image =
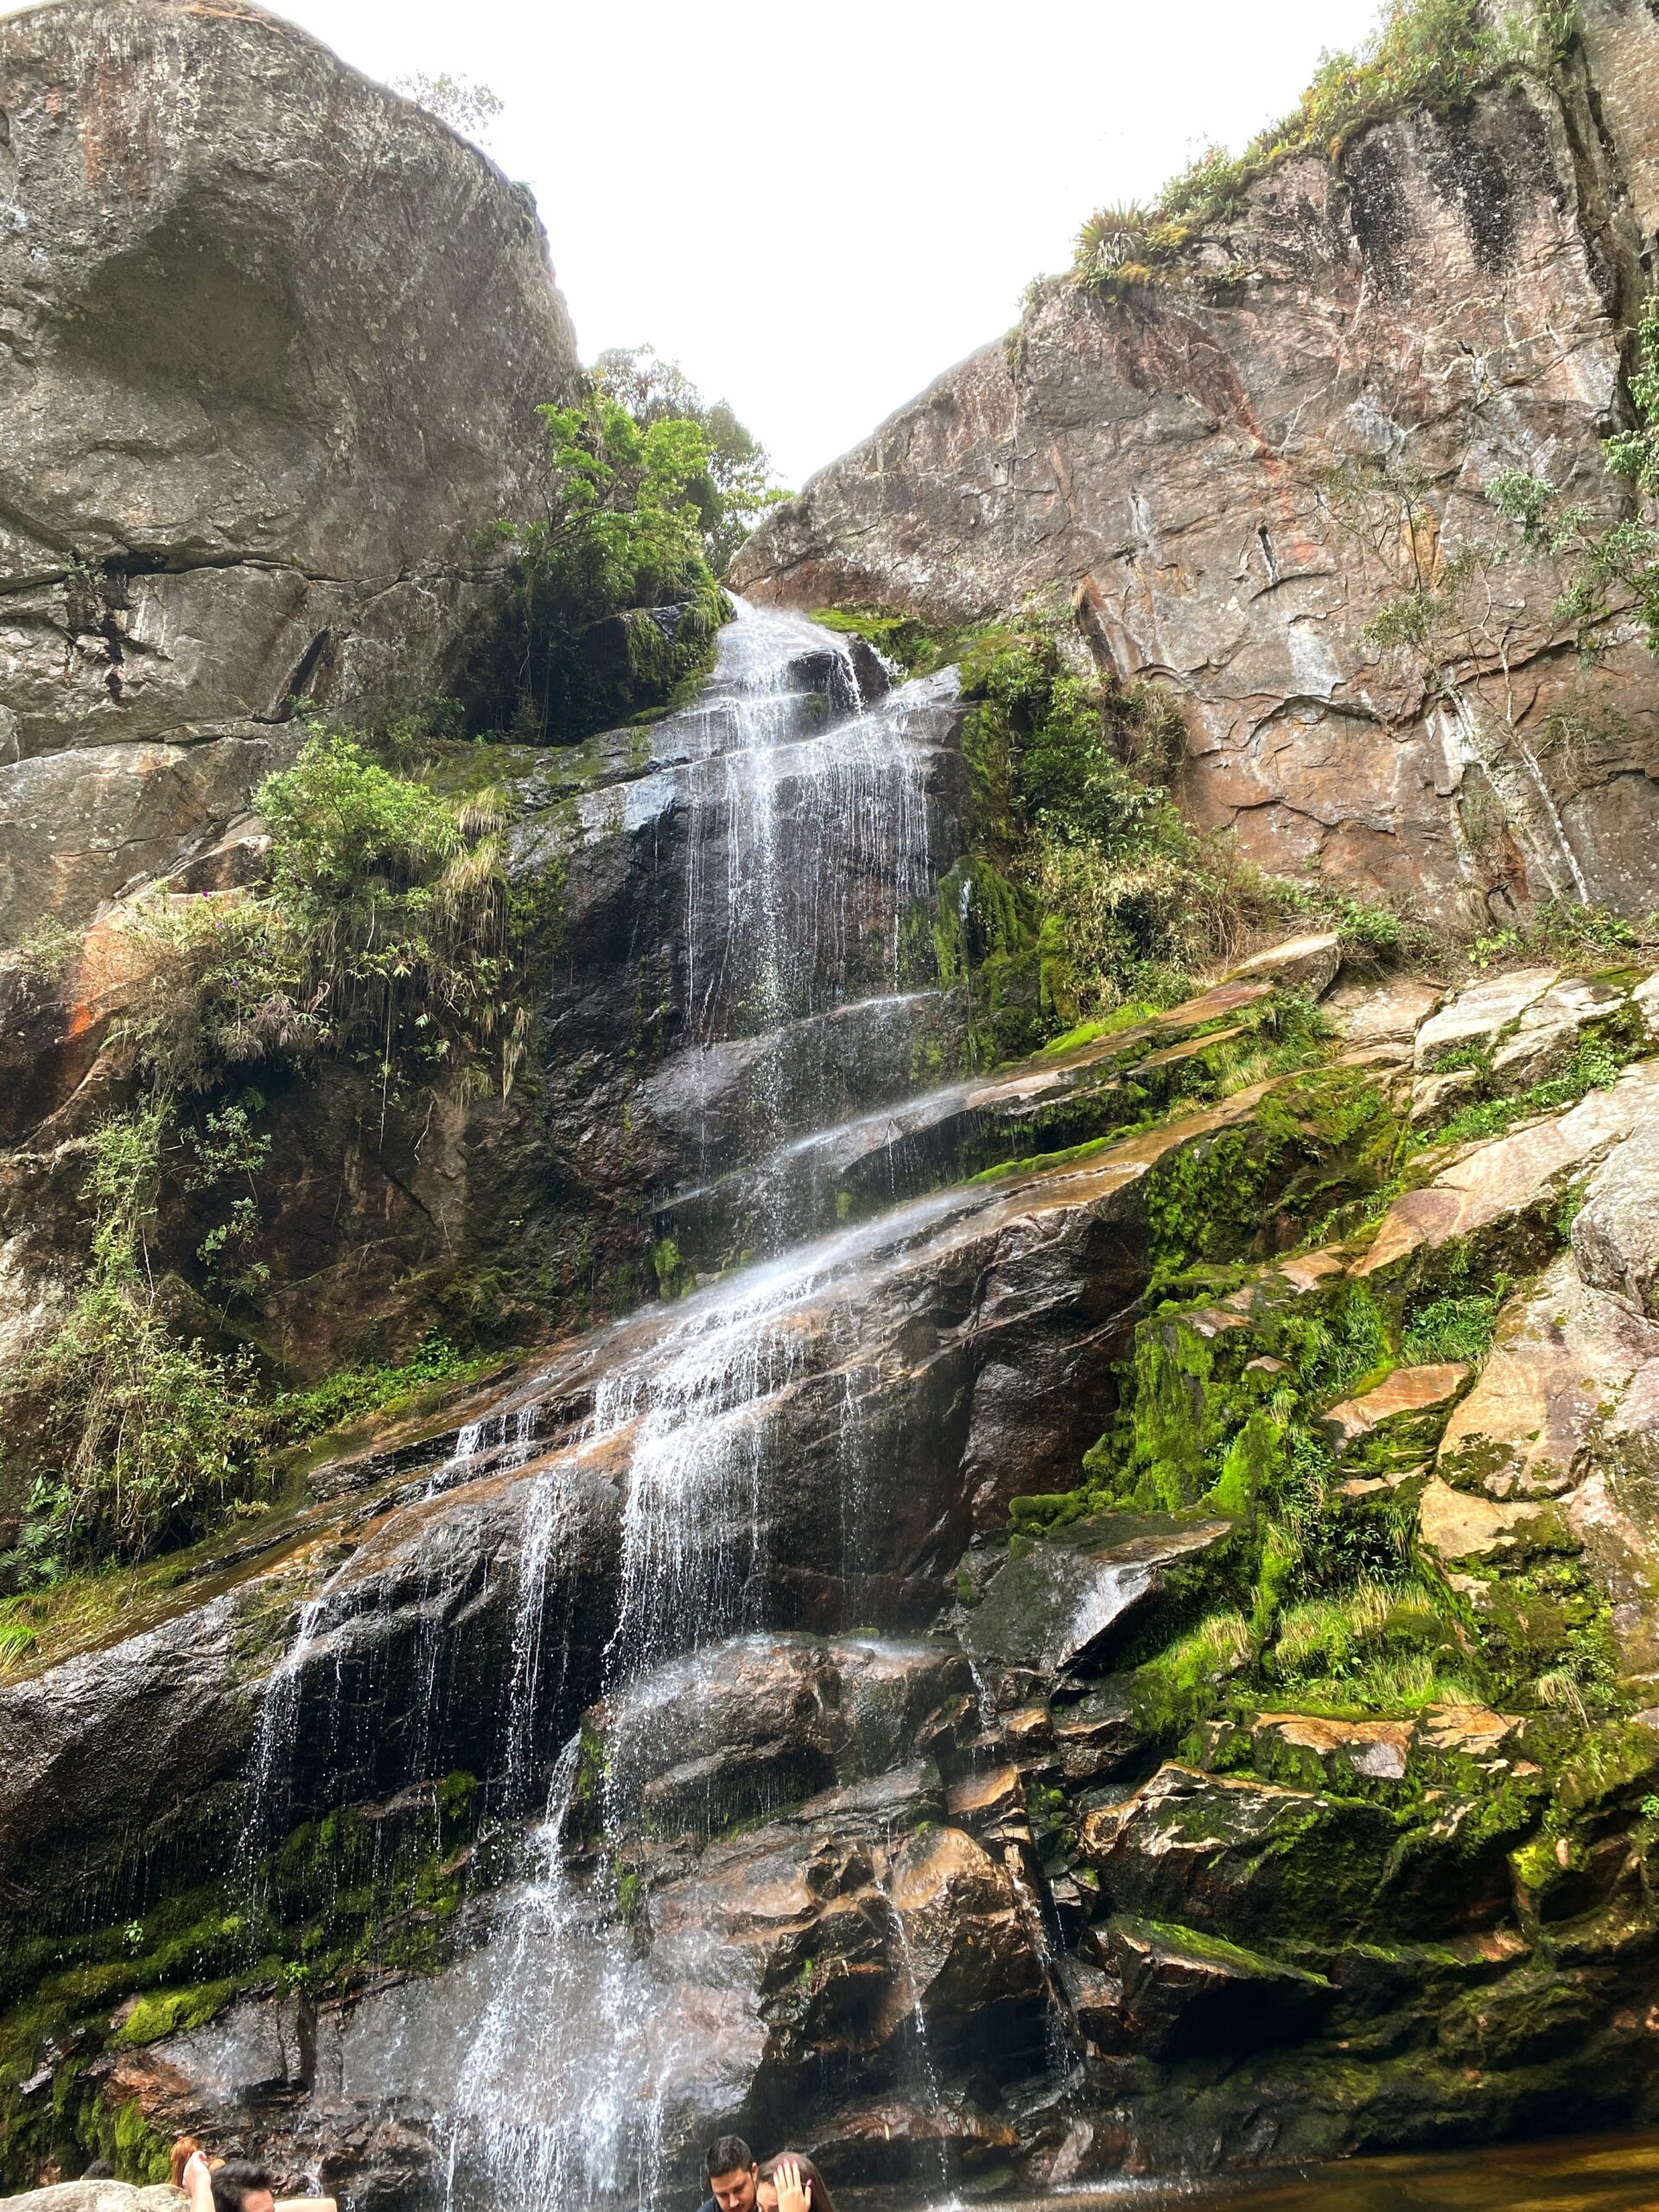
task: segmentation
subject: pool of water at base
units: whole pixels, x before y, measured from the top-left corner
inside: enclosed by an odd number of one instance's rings
[[[1547,2139],[1464,2151],[1357,2158],[1339,2163],[1197,2178],[1132,2177],[1033,2195],[977,2196],[969,2186],[953,2197],[933,2201],[928,2212],[975,2212],[976,2202],[997,2212],[1659,2212],[1659,2131]],[[836,2197],[842,2212],[920,2212],[924,2201],[894,2190],[840,2190]]]

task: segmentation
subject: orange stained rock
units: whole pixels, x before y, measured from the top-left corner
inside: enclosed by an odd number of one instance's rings
[[[1263,1712],[1255,1716],[1252,1733],[1270,1733],[1294,1747],[1309,1750],[1323,1759],[1334,1755],[1344,1757],[1355,1771],[1376,1779],[1403,1779],[1415,1734],[1413,1722],[1394,1719],[1340,1720],[1322,1716]]]
[[[1322,1418],[1339,1452],[1389,1420],[1431,1409],[1453,1398],[1469,1376],[1468,1366],[1456,1363],[1440,1363],[1396,1370],[1373,1390],[1332,1408]]]
[[[1659,1110],[1659,1059],[1630,1067],[1608,1090],[1592,1090],[1569,1113],[1529,1124],[1459,1155],[1424,1188],[1407,1192],[1390,1208],[1369,1249],[1350,1271],[1362,1278],[1396,1264],[1419,1248],[1436,1249],[1518,1216],[1560,1192],[1573,1171],[1594,1159]]]

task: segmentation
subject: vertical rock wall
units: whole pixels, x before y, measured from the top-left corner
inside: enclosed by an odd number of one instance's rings
[[[64,0],[0,22],[0,946],[47,911],[79,925],[101,899],[221,824],[284,752],[293,694],[331,703],[429,691],[491,584],[475,537],[495,517],[526,512],[542,447],[535,405],[565,395],[575,372],[575,340],[532,207],[484,156],[428,114],[343,67],[323,46],[255,6],[194,7],[179,0]]]
[[[1122,677],[1154,676],[1180,694],[1190,728],[1185,798],[1199,820],[1233,826],[1248,856],[1276,871],[1315,868],[1346,885],[1482,924],[1550,893],[1643,912],[1659,903],[1659,747],[1653,664],[1639,644],[1622,645],[1592,687],[1551,613],[1563,581],[1554,563],[1529,560],[1485,495],[1500,472],[1521,468],[1606,512],[1617,510],[1599,441],[1621,423],[1626,330],[1643,290],[1659,199],[1659,22],[1628,0],[1594,0],[1557,86],[1519,79],[1456,113],[1413,111],[1359,131],[1332,157],[1288,160],[1250,188],[1228,224],[1195,245],[1189,280],[1096,298],[1049,286],[1013,333],[952,370],[768,519],[738,560],[739,588],[793,606],[878,602],[955,624],[1076,607],[1096,660]],[[1472,550],[1476,569],[1458,597],[1455,695],[1437,696],[1418,656],[1383,650],[1363,633],[1381,606]]]

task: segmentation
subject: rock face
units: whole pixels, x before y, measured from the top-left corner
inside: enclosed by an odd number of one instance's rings
[[[251,4],[213,10],[162,0],[68,0],[9,16],[0,29],[0,944],[49,910],[71,924],[245,804],[301,692],[329,705],[432,691],[489,588],[473,540],[495,518],[527,512],[541,451],[536,404],[563,396],[575,373],[574,338],[534,214],[486,158],[430,116],[347,70],[308,35]]]
[[[1189,719],[1184,792],[1199,818],[1234,827],[1249,857],[1278,870],[1313,864],[1346,886],[1386,892],[1427,915],[1504,913],[1514,900],[1553,892],[1644,913],[1659,899],[1659,751],[1647,657],[1622,649],[1599,696],[1615,716],[1567,762],[1540,736],[1552,715],[1578,715],[1588,695],[1549,612],[1560,586],[1553,565],[1528,563],[1484,498],[1498,472],[1520,467],[1606,507],[1599,439],[1618,417],[1621,331],[1641,293],[1659,134],[1643,92],[1659,65],[1659,26],[1623,0],[1585,0],[1583,38],[1557,90],[1518,82],[1452,114],[1408,113],[1351,133],[1335,159],[1288,160],[1249,188],[1237,213],[1196,247],[1198,279],[1096,300],[1051,285],[1012,334],[963,362],[766,520],[734,568],[741,589],[798,607],[880,604],[953,624],[1072,606],[1103,668],[1171,682]],[[1430,567],[1471,548],[1503,554],[1503,639],[1478,618],[1457,651],[1458,683],[1432,695],[1418,662],[1368,643],[1363,626],[1408,584],[1397,552],[1414,530]],[[1402,498],[1376,489],[1387,470],[1420,485],[1421,518],[1404,532]]]
[[[1629,972],[1340,989],[1326,1044],[1284,1028],[1274,984],[1331,992],[1340,941],[1297,938],[1179,1007],[987,1073],[964,1064],[963,1008],[925,957],[968,810],[956,675],[896,686],[871,655],[779,609],[740,605],[694,704],[554,753],[506,750],[515,881],[556,905],[519,1090],[364,1128],[361,1087],[327,1074],[275,1096],[264,1249],[281,1263],[257,1325],[295,1367],[327,1364],[348,1312],[512,1298],[568,1325],[448,1402],[286,1467],[281,1493],[187,1553],[7,1596],[0,1611],[0,2173],[48,2182],[96,2145],[143,2179],[181,2128],[376,2211],[450,2201],[608,2212],[692,2186],[714,2132],[801,2141],[843,2179],[931,2194],[1285,2158],[1646,2114],[1659,2096],[1650,1983],[1659,1939],[1659,1346],[1652,1179],[1656,985]],[[15,897],[80,915],[128,864],[196,906],[254,877],[263,836],[240,795],[288,741],[248,671],[372,689],[377,640],[435,609],[409,662],[424,682],[474,603],[461,509],[516,497],[507,417],[454,405],[480,333],[518,363],[563,331],[533,232],[485,164],[252,10],[72,4],[7,22],[4,159],[81,213],[45,241],[27,330],[66,405],[108,385],[112,473],[150,518],[79,540],[61,518],[96,497],[33,418],[17,543],[67,540],[10,599],[60,606],[61,701],[25,654],[11,797],[79,789],[83,817],[19,861]],[[1580,798],[1444,750],[1491,734],[1480,677],[1427,735],[1409,682],[1360,663],[1361,610],[1308,490],[1321,458],[1425,442],[1450,545],[1496,461],[1549,436],[1581,477],[1614,379],[1611,317],[1642,194],[1620,141],[1573,136],[1582,91],[1495,92],[1462,118],[1401,117],[1321,164],[1280,169],[1239,220],[1244,304],[1046,302],[1019,355],[883,449],[894,496],[925,449],[954,472],[1014,461],[952,582],[953,519],[914,573],[916,603],[972,612],[1077,583],[1103,658],[1182,673],[1214,721],[1193,765],[1248,812],[1350,875],[1517,895],[1583,868],[1618,769],[1601,761]],[[79,1141],[118,1096],[132,910],[114,900],[55,984],[34,950],[0,966],[0,1347],[39,1333],[74,1262]],[[363,225],[337,243],[328,188],[372,162],[391,204],[449,224],[506,307],[470,318],[449,265],[387,274]],[[361,386],[310,324],[343,287],[379,321]],[[1459,812],[1459,775],[1500,791],[1517,842],[1497,867]],[[1527,715],[1565,678],[1538,620],[1509,642]],[[180,1274],[201,1239],[181,1193],[146,1225],[146,1256]],[[1414,1143],[1452,1082],[1504,1135]],[[883,507],[850,588],[880,594],[910,524]],[[259,611],[273,582],[300,594],[308,670]],[[187,666],[191,588],[235,620]],[[431,390],[432,435],[418,470],[395,435]],[[147,312],[177,293],[189,342],[151,345]],[[1597,226],[1586,213],[1624,160],[1631,208]],[[1618,51],[1633,81],[1651,33],[1627,10]],[[71,2185],[65,2212],[128,2212],[95,2183]]]
[[[1284,1250],[1408,1125],[1415,1036],[1442,995],[1389,987],[1341,1005],[1348,1033],[1390,1043],[1387,1061],[1279,1075],[1138,1132],[1084,1146],[1065,1116],[1021,1136],[1057,1148],[975,1182],[946,1148],[928,1190],[689,1296],[577,1337],[449,1416],[312,1471],[303,1502],[232,1533],[111,1630],[79,1630],[0,1683],[0,1925],[31,1980],[0,2025],[0,2107],[13,2171],[40,2171],[66,2110],[245,2145],[378,2212],[429,2192],[448,2160],[480,2196],[525,2172],[608,2202],[616,2145],[642,2125],[673,2187],[721,2125],[792,2137],[868,2182],[1259,2162],[1516,2127],[1542,2090],[1585,2122],[1643,2111],[1656,2077],[1643,2008],[1658,1929],[1645,1802],[1659,1779],[1651,1495],[1659,1414],[1642,1187],[1651,1055],[1578,1105],[1476,1147],[1425,1148],[1383,1220],[1314,1251]],[[1518,1278],[1486,1361],[1404,1356],[1477,1265],[1482,1282]],[[1262,1499],[1288,1481],[1324,1584],[1290,1605]],[[1096,1077],[1128,1081],[1158,1039],[1136,1027],[1094,1040]],[[999,1075],[991,1091],[1052,1100],[1058,1056]],[[1572,1233],[1599,1203],[1586,1253],[1617,1252],[1606,1285],[1580,1274]],[[1168,1019],[1230,1026],[1237,984]]]
[[[508,871],[526,896],[551,898],[557,938],[527,980],[538,1061],[512,1096],[387,1111],[351,1066],[268,1083],[275,1141],[263,1216],[276,1279],[259,1319],[262,1336],[285,1361],[315,1372],[360,1343],[370,1316],[396,1346],[484,1294],[504,1333],[635,1301],[648,1277],[654,1195],[721,1189],[721,1175],[810,1131],[816,1114],[874,1105],[905,1090],[919,1060],[959,1055],[963,1026],[955,994],[896,991],[895,902],[883,878],[901,830],[914,836],[908,897],[957,855],[962,810],[961,707],[950,671],[892,692],[879,667],[791,618],[760,617],[798,740],[772,755],[777,773],[759,789],[733,773],[720,748],[741,740],[718,671],[705,701],[642,729],[606,733],[576,747],[501,749],[517,806]],[[82,1247],[80,1138],[123,1096],[113,1030],[132,979],[124,931],[143,893],[106,908],[55,983],[0,954],[0,1343],[18,1349],[48,1325]],[[176,816],[147,820],[149,865],[169,868],[159,887],[196,899],[257,874],[261,825],[245,815],[214,835],[216,806],[235,814],[239,783],[193,808],[175,779]],[[791,1002],[758,1018],[724,1001],[693,1013],[694,980],[736,968],[760,937],[790,952]],[[756,1206],[728,1207],[729,1189],[703,1205],[719,1231],[698,1242],[671,1212],[691,1262],[719,1264],[757,1238]],[[274,732],[252,741],[226,740],[181,756],[193,772],[237,759],[245,781],[278,763],[282,738]],[[105,789],[98,756],[72,753],[23,764],[97,807]],[[791,892],[774,906],[745,886],[746,856],[759,842],[773,855]],[[160,1234],[158,1253],[187,1270],[204,1230],[185,1207]],[[871,710],[844,755],[832,742],[858,692],[861,665]],[[849,931],[818,929],[830,882],[854,913]],[[741,620],[721,633],[722,667],[756,650]],[[20,845],[19,867],[41,858],[32,828]],[[885,1155],[872,1161],[883,1198],[893,1195]],[[830,1174],[822,1194],[835,1221],[840,1186]],[[855,995],[841,1001],[832,982],[843,966]],[[98,842],[100,816],[75,832],[82,846]]]

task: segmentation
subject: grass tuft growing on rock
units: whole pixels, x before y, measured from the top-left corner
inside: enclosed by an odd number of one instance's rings
[[[1152,207],[1128,206],[1103,209],[1084,224],[1077,239],[1071,280],[1082,289],[1107,294],[1200,274],[1193,251],[1205,235],[1221,228],[1236,213],[1247,188],[1285,162],[1310,155],[1339,163],[1346,144],[1363,128],[1414,107],[1459,108],[1485,86],[1517,75],[1545,76],[1553,69],[1575,30],[1576,10],[1571,0],[1543,0],[1528,11],[1496,22],[1481,0],[1391,0],[1373,37],[1356,53],[1327,53],[1295,111],[1263,130],[1236,156],[1212,148],[1167,185]]]

